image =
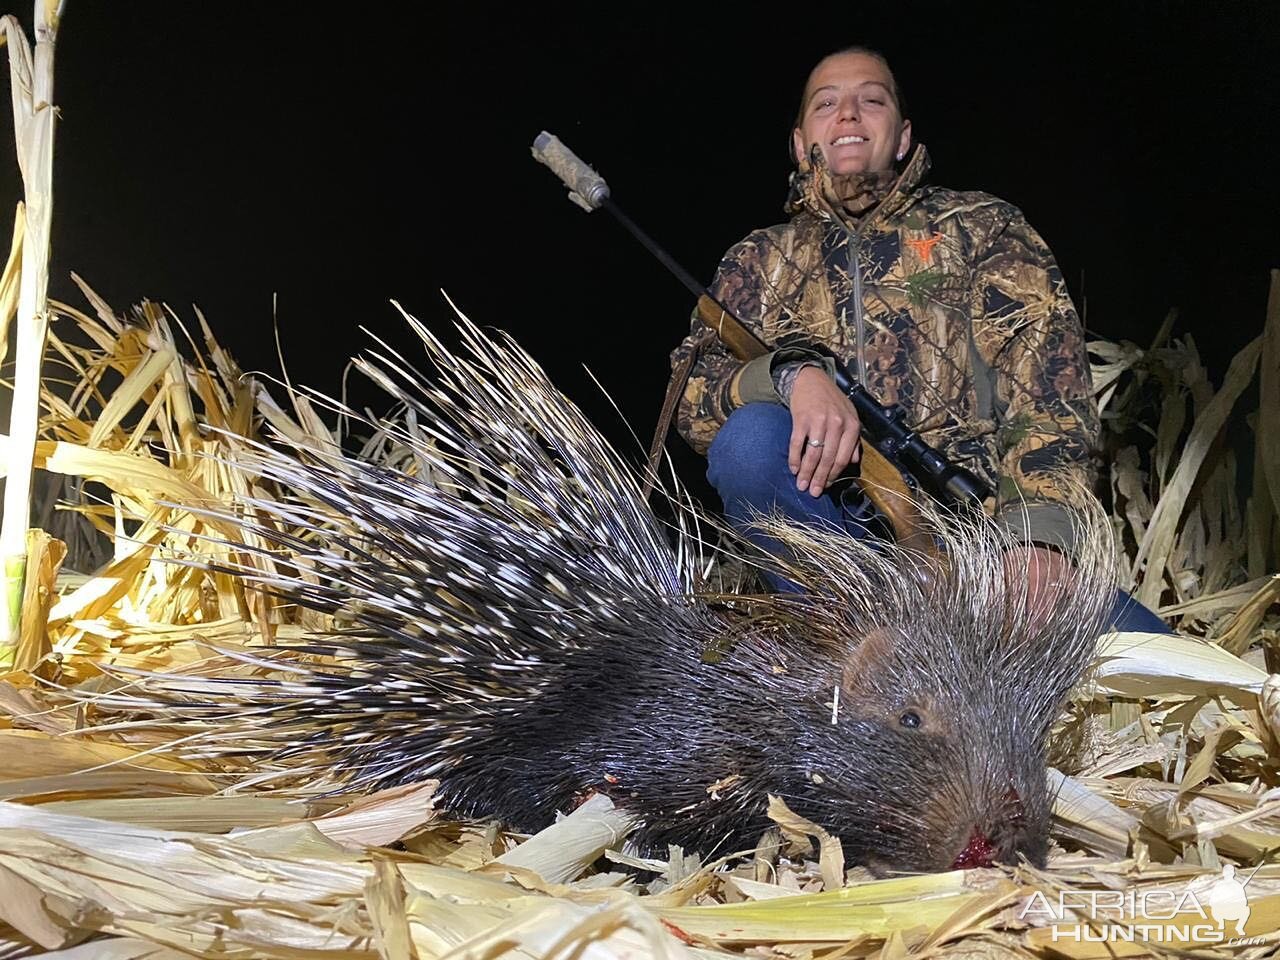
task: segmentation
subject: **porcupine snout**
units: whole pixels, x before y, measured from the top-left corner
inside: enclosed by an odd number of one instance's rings
[[[925,820],[939,836],[937,862],[948,868],[990,867],[998,863],[1014,865],[1023,859],[1042,867],[1047,857],[1050,810],[1042,748],[1018,746],[1008,750],[995,739],[963,746],[952,759],[953,788],[936,792]]]
[[[804,769],[792,782],[804,784],[786,798],[793,808],[841,837],[847,857],[881,875],[899,872],[930,872],[1018,863],[1022,858],[1042,866],[1047,855],[1050,810],[1042,740],[1022,720],[1051,713],[1049,708],[1026,710],[1016,717],[1005,707],[1010,698],[994,698],[991,684],[954,683],[929,689],[904,687],[902,665],[871,665],[865,657],[858,662],[870,671],[843,687],[838,724],[798,723],[797,761]]]
[[[975,715],[992,705],[965,698],[963,690],[936,690],[929,696],[890,685],[891,693],[883,698],[867,697],[867,687],[894,673],[872,671],[859,686],[844,690],[838,725],[800,724],[799,762],[805,765],[804,787],[787,799],[795,809],[840,836],[848,858],[882,875],[898,872],[931,872],[1016,863],[1022,858],[1041,865],[1047,853],[1049,808],[1042,751],[990,732],[990,717],[979,723]]]

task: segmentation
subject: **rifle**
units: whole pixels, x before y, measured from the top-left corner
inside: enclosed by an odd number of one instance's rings
[[[954,464],[905,424],[905,411],[898,405],[882,405],[856,380],[849,366],[833,351],[818,342],[798,341],[794,345],[835,361],[835,383],[850,400],[862,424],[862,433],[886,459],[901,466],[912,480],[941,502],[949,506],[980,504],[991,494],[989,486],[976,475]],[[697,314],[703,324],[716,330],[722,341],[739,359],[750,360],[769,352],[770,348],[704,291],[697,304]]]
[[[903,475],[947,506],[980,507],[991,491],[982,479],[951,462],[905,424],[905,412],[898,405],[883,406],[856,380],[847,364],[827,347],[816,343],[803,343],[805,349],[835,360],[836,384],[848,396],[861,422],[862,434],[870,443],[863,445],[859,484],[877,509],[891,522],[897,541],[932,548],[921,533],[917,503]],[[738,359],[747,361],[768,353],[771,349],[721,304],[612,202],[607,182],[556,138],[544,130],[535,140],[531,151],[536,159],[549,167],[570,190],[569,199],[588,212],[605,208],[698,298],[696,313],[703,325],[711,330]],[[654,461],[664,439],[674,397],[671,391],[650,453]]]

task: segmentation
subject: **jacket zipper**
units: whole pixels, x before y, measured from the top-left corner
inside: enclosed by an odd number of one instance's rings
[[[852,229],[834,208],[828,207],[832,219],[841,228],[848,238],[848,261],[853,277],[855,308],[856,367],[859,382],[865,386],[866,380],[865,345],[865,332],[862,281],[859,259],[860,243],[863,227],[867,224],[873,222],[887,201],[898,189],[906,172],[905,168],[888,194],[862,220],[857,229]]]
[[[861,232],[857,230],[851,232],[845,227],[848,238],[848,267],[852,273],[855,316],[856,365],[859,384],[866,384],[865,345],[865,327],[864,323],[862,282],[859,257]]]
[[[834,208],[830,209],[831,218],[846,235],[847,263],[848,271],[852,274],[853,286],[855,341],[856,354],[855,361],[858,383],[866,384],[865,341],[865,331],[863,301],[863,286],[859,260],[860,244],[863,226],[873,220],[884,201],[879,205],[867,216],[857,228],[853,228]]]

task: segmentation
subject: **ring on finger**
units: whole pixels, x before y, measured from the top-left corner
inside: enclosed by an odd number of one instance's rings
[[[811,438],[806,441],[806,445],[810,447],[817,448],[821,448],[825,446],[825,441],[815,440]]]

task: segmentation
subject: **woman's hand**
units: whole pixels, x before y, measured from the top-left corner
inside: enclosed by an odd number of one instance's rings
[[[816,367],[805,367],[799,371],[792,388],[790,403],[793,426],[789,451],[789,467],[797,479],[797,490],[807,490],[813,498],[821,495],[831,481],[851,463],[858,460],[860,423],[852,403],[823,370]]]
[[[1045,547],[1028,545],[1005,552],[1004,571],[1006,582],[1012,585],[1026,583],[1031,626],[1035,629],[1044,625],[1061,595],[1071,590],[1074,579],[1074,566],[1064,555]]]

